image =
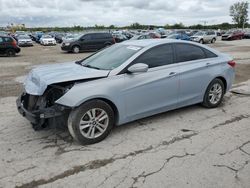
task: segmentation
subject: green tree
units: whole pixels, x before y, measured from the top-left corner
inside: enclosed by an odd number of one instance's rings
[[[248,17],[248,7],[249,3],[247,1],[245,2],[238,2],[230,6],[230,17],[231,15],[233,22],[238,26],[236,27],[241,28],[242,26],[243,30],[246,23],[247,25]]]

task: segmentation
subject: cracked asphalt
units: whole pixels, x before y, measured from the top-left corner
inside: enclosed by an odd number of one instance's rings
[[[105,140],[94,145],[82,146],[74,142],[67,131],[53,129],[36,132],[32,129],[28,121],[21,117],[16,110],[15,102],[16,96],[14,92],[8,95],[6,94],[0,98],[0,187],[13,187],[22,188],[45,187],[105,187],[109,188],[114,187],[120,188],[135,187],[225,187],[229,188],[240,187],[249,188],[250,186],[250,81],[249,75],[241,75],[240,79],[234,86],[231,92],[227,93],[221,106],[215,109],[206,109],[199,105],[195,105],[164,113],[127,124],[115,128]],[[250,58],[249,51],[238,52],[230,51],[240,64],[246,65],[250,64],[246,59]],[[217,42],[214,47],[226,52],[237,47],[237,40],[229,43]],[[11,72],[10,79],[6,84],[19,80],[21,75]],[[7,59],[3,57],[0,61],[0,65],[4,66]],[[240,41],[239,46],[247,46],[247,42]],[[24,72],[30,68],[28,62],[24,67]],[[71,59],[76,57],[72,54],[68,54]],[[9,73],[1,70],[1,75]],[[17,57],[12,61],[19,61]]]

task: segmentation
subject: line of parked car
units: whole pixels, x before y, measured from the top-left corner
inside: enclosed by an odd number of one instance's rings
[[[161,29],[146,31],[148,30],[120,30],[109,32],[101,32],[79,33],[67,33],[51,32],[45,33],[41,31],[33,32],[33,33],[21,31],[17,31],[13,34],[5,32],[0,32],[0,53],[5,54],[9,56],[14,56],[22,50],[19,47],[33,46],[34,41],[35,42],[45,46],[50,45],[55,45],[60,42],[61,46],[61,50],[69,52],[78,53],[84,51],[95,51],[111,45],[115,43],[119,43],[128,40],[158,39],[164,38],[181,40],[197,42],[202,44],[207,43],[212,43],[216,42],[218,36],[221,36],[221,40],[240,40],[244,38],[250,38],[250,31],[243,32],[239,30],[235,30],[224,32],[213,31],[185,30],[180,30],[170,31]]]

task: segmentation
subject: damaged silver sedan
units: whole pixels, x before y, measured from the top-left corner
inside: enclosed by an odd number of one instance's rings
[[[214,50],[208,47],[190,42],[162,39],[164,40],[150,40],[128,41],[118,44],[112,46],[94,54],[80,61],[59,64],[39,66],[30,72],[24,84],[24,91],[17,100],[17,107],[19,112],[30,121],[36,131],[48,127],[67,127],[73,138],[83,144],[92,144],[103,140],[110,132],[114,125],[119,125],[159,113],[193,104],[200,103],[209,108],[217,107],[221,102],[224,95],[231,87],[234,79],[234,68],[235,64],[230,57]]]

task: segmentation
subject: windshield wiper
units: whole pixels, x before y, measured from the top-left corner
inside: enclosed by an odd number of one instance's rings
[[[88,64],[84,65],[86,64],[82,65],[82,66],[95,69],[100,70],[100,68],[92,66]]]
[[[82,60],[78,60],[80,61],[75,61],[76,64],[81,65],[82,65],[81,62],[82,64]]]

